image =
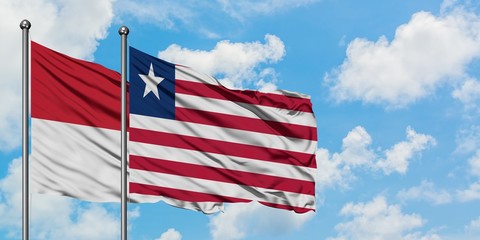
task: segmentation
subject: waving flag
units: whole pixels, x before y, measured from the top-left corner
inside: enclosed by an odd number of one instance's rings
[[[72,58],[32,42],[31,47],[31,69],[32,73],[31,86],[31,134],[32,138],[31,171],[32,190],[36,192],[70,196],[84,200],[101,202],[120,201],[120,74],[97,64]]]
[[[161,200],[178,207],[200,210],[207,213],[218,211],[224,202],[244,202],[257,201],[268,206],[291,210],[301,213],[315,209],[315,188],[314,175],[316,168],[315,154],[317,137],[315,120],[309,97],[300,94],[283,91],[274,93],[264,93],[255,91],[228,90],[212,77],[196,72],[188,67],[172,64],[148,55],[130,47],[130,138],[129,142],[130,190],[130,198],[136,201],[148,201],[153,202]]]

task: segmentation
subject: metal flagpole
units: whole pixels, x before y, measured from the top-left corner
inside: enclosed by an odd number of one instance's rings
[[[127,55],[127,37],[129,30],[126,26],[122,26],[119,30],[119,33],[121,37],[121,240],[127,240],[127,190],[128,192],[127,183],[127,136],[126,95],[127,61],[126,63]]]
[[[22,103],[22,240],[29,240],[29,154],[28,156],[29,144],[28,124],[29,116],[28,114],[29,110],[29,73],[30,69],[29,49],[30,42],[29,37],[29,30],[32,24],[27,20],[21,20],[20,27],[22,30],[22,96],[23,94]]]

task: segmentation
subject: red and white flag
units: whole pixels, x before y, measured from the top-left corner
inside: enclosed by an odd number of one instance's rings
[[[155,202],[161,200],[175,206],[211,213],[220,210],[224,202],[244,202],[257,201],[268,206],[302,212],[315,210],[315,187],[314,176],[316,169],[315,153],[317,140],[315,119],[309,97],[300,94],[281,91],[274,93],[232,90],[225,88],[214,79],[183,66],[167,63],[130,47],[130,137],[129,146],[130,202]],[[84,200],[100,202],[119,202],[120,195],[120,74],[100,65],[72,58],[32,42],[32,78],[31,95],[32,136],[31,171],[32,189],[37,192],[64,195]]]
[[[316,123],[309,97],[301,94],[282,91],[274,93],[264,93],[256,91],[243,91],[227,89],[212,77],[196,72],[188,67],[172,64],[148,55],[130,47],[130,139],[129,144],[130,158],[130,198],[141,202],[162,200],[174,206],[198,210],[208,213],[219,211],[224,202],[245,202],[256,201],[268,206],[291,210],[301,213],[315,209],[315,187],[314,176],[316,169],[315,155],[317,142]]]
[[[37,192],[68,196],[84,200],[99,202],[120,202],[120,177],[121,173],[120,162],[120,74],[97,64],[76,59],[54,51],[31,41],[31,135],[32,139],[31,162],[31,173],[32,191]]]

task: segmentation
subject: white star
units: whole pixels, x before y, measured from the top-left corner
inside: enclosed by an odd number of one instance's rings
[[[154,74],[153,65],[151,62],[150,69],[148,75],[139,74],[140,77],[145,83],[146,84],[143,97],[145,97],[148,93],[153,92],[155,96],[159,99],[160,99],[157,87],[164,79],[165,78],[160,77],[156,77]]]

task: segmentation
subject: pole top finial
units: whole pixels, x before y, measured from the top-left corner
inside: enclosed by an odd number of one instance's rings
[[[119,31],[118,31],[120,35],[128,35],[129,33],[129,29],[127,28],[129,27],[124,26],[120,27]]]
[[[19,27],[23,30],[24,29],[30,29],[31,25],[31,23],[26,19],[25,19],[21,21],[19,26],[21,26]]]

